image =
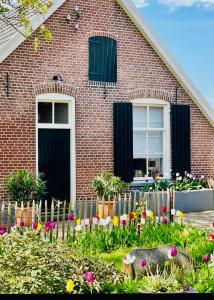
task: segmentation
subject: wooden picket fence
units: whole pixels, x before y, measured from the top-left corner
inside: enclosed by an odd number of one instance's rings
[[[149,210],[153,211],[155,216],[159,217],[163,216],[162,209],[163,206],[167,208],[167,213],[165,214],[170,222],[173,222],[173,217],[171,214],[171,209],[174,208],[174,189],[169,189],[166,191],[154,191],[150,192],[130,191],[124,194],[114,198],[114,200],[105,201],[99,197],[90,199],[77,199],[73,208],[72,206],[72,202],[60,201],[52,200],[50,207],[47,201],[38,203],[33,202],[30,206],[30,201],[25,208],[22,201],[20,208],[17,202],[0,202],[0,216],[1,226],[6,227],[9,233],[14,226],[20,226],[21,222],[23,226],[31,228],[36,223],[40,223],[44,225],[49,221],[57,222],[53,232],[55,238],[65,240],[70,234],[75,222],[69,221],[69,217],[73,214],[75,219],[89,219],[91,229],[92,219],[101,213],[103,217],[112,216],[120,216],[125,214],[129,215],[131,212],[136,211],[138,207],[144,205],[145,210]],[[44,237],[48,234],[42,229]]]

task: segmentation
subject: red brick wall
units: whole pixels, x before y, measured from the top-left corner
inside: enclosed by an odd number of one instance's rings
[[[14,169],[23,168],[36,169],[35,93],[39,91],[38,86],[43,83],[46,90],[54,74],[60,74],[69,85],[68,92],[76,97],[76,141],[77,163],[77,196],[89,196],[92,192],[90,186],[91,179],[103,170],[113,171],[113,121],[112,102],[117,101],[128,101],[137,94],[141,97],[153,96],[169,100],[174,99],[175,89],[179,84],[148,43],[142,36],[114,0],[99,1],[95,0],[78,0],[81,15],[79,20],[80,28],[77,32],[66,22],[64,17],[72,12],[76,0],[69,0],[59,10],[47,20],[46,24],[53,33],[53,41],[49,43],[44,43],[39,51],[35,53],[32,47],[32,40],[26,41],[0,65],[0,194],[3,195],[3,181],[5,176]],[[88,37],[99,32],[115,37],[118,42],[118,82],[116,86],[109,88],[107,98],[103,98],[103,88],[90,86],[88,82]],[[191,100],[181,87],[179,103],[191,104],[191,144],[193,173],[202,173],[208,176],[214,177],[214,129]],[[6,71],[11,77],[11,97],[5,97],[5,75]],[[53,87],[48,91],[54,91]]]

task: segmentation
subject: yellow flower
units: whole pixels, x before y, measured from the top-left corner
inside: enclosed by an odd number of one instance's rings
[[[119,218],[116,216],[114,216],[113,219],[113,226],[116,227],[118,226],[119,222]]]
[[[153,219],[154,217],[154,212],[152,210],[150,213],[150,219]]]
[[[98,214],[98,218],[101,219],[102,219],[103,215],[102,212],[99,212]]]
[[[77,219],[76,221],[77,225],[80,225],[81,223],[81,219]]]
[[[181,219],[183,218],[183,212],[179,211],[178,217]]]
[[[42,224],[40,223],[38,223],[37,227],[37,231],[40,231],[42,228]]]
[[[73,291],[74,287],[74,283],[73,280],[69,279],[67,283],[67,288],[66,286],[67,291],[69,294]]]
[[[162,178],[159,176],[157,176],[156,179],[159,180]]]

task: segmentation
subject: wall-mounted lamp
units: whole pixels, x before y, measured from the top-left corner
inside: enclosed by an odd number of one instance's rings
[[[56,75],[53,76],[53,81],[58,82],[63,82],[63,80],[60,74]]]
[[[74,10],[76,14],[76,18],[77,20],[80,16],[80,9],[79,5],[75,5]]]
[[[6,73],[5,82],[6,80],[6,94],[8,98],[10,95],[10,80],[9,73]]]

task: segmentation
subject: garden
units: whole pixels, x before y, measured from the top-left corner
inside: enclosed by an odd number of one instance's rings
[[[125,204],[119,213],[105,216],[103,207],[100,211],[98,204],[96,215],[78,212],[70,207],[63,211],[62,218],[59,218],[59,210],[51,213],[50,221],[46,213],[43,219],[39,212],[37,202],[44,193],[45,184],[32,173],[23,171],[12,175],[7,180],[6,186],[11,200],[11,206],[7,206],[7,219],[1,206],[0,251],[0,274],[1,294],[95,294],[99,293],[106,294],[182,293],[214,293],[214,223],[210,224],[210,229],[203,229],[183,224],[183,212],[172,207],[168,203],[160,202],[160,209],[156,211],[151,209],[145,201],[136,200],[135,207],[130,203],[125,211]],[[103,174],[92,182],[93,187],[102,200],[102,202],[123,193],[129,187],[119,179],[107,174],[107,178]],[[29,209],[32,200],[34,204],[35,214],[30,225],[24,218],[25,209]],[[205,178],[198,178],[198,186],[205,187]],[[11,214],[12,200],[15,200],[15,216]],[[16,211],[19,205],[22,213],[16,219]],[[186,176],[190,181],[195,180]],[[182,180],[177,180],[179,185]]]

